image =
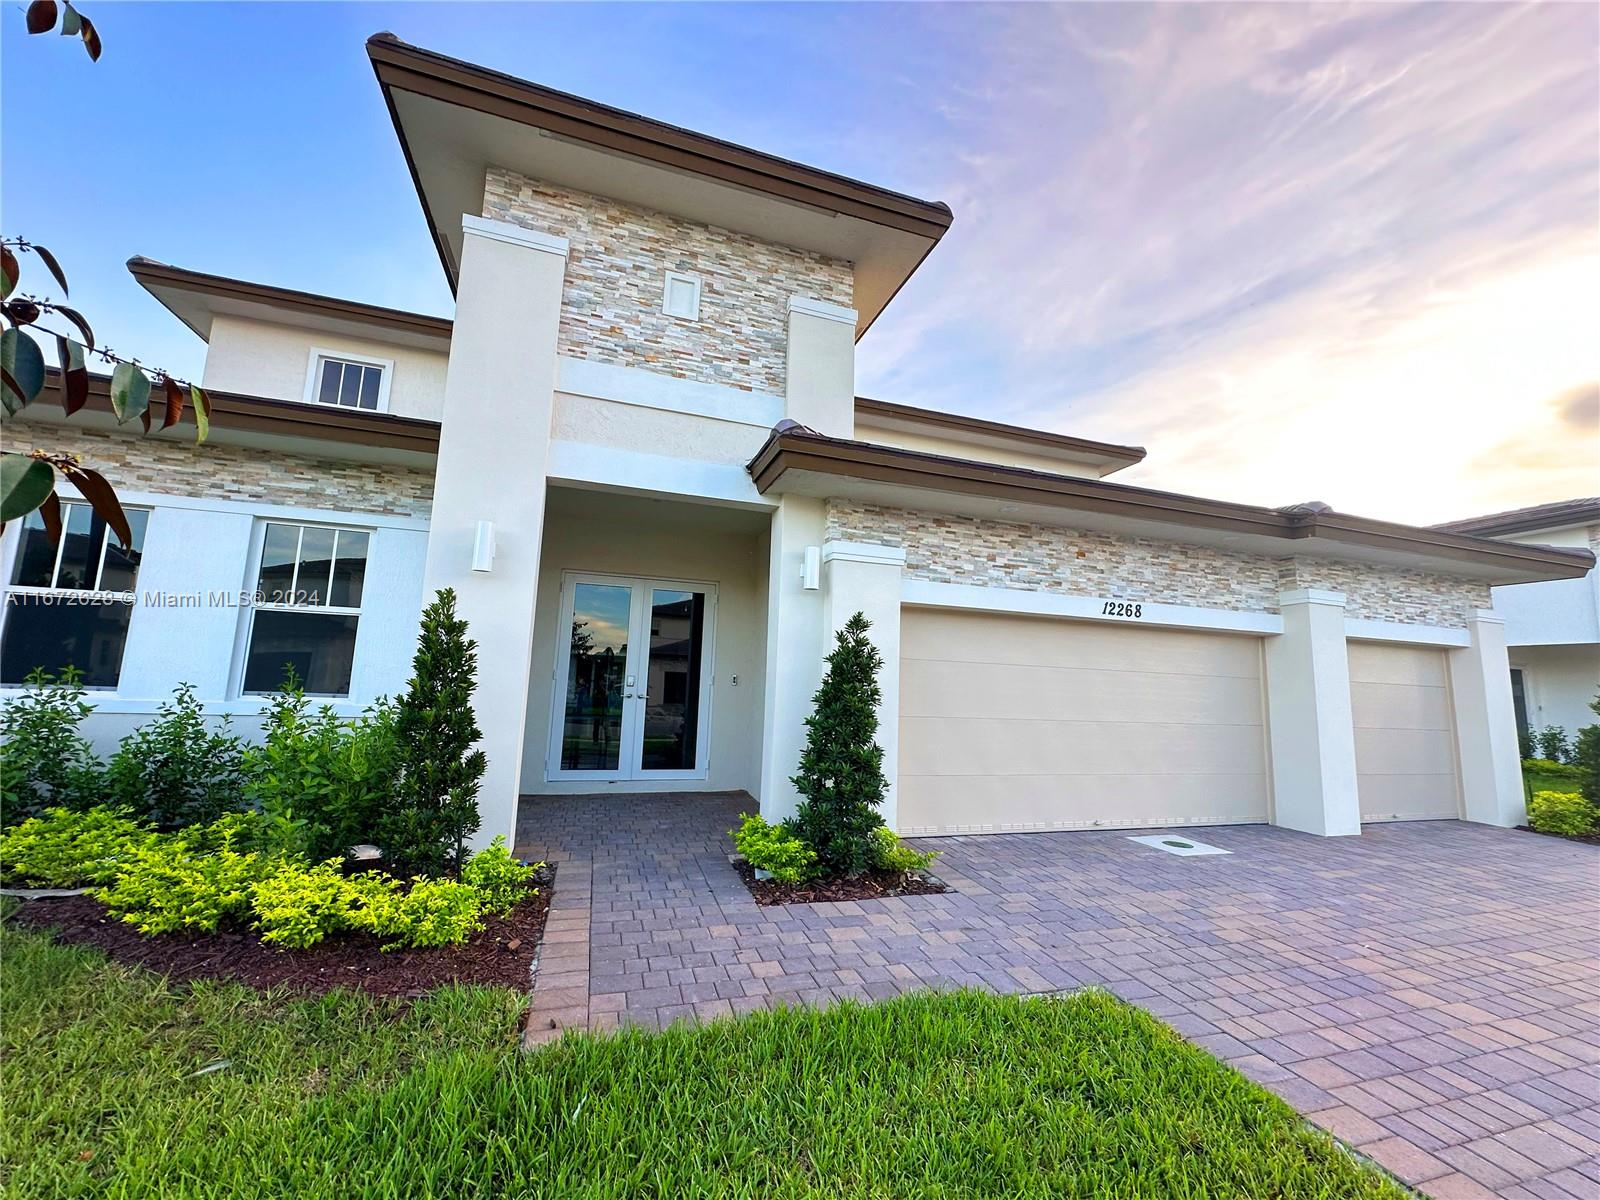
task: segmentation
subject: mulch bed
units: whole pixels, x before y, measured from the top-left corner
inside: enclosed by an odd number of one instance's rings
[[[767,906],[876,899],[897,896],[941,894],[950,890],[945,884],[914,873],[909,875],[896,872],[874,871],[851,877],[829,880],[815,880],[797,884],[785,883],[774,880],[757,880],[748,862],[739,861],[732,864],[759,905]]]
[[[1593,845],[1600,845],[1600,833],[1577,835],[1568,835],[1536,830],[1529,826],[1524,825],[1515,827],[1520,831],[1538,834],[1542,836],[1554,837],[1563,840]]]
[[[529,989],[531,965],[540,942],[551,897],[550,873],[547,867],[534,879],[538,894],[518,904],[506,917],[485,916],[485,929],[458,946],[381,952],[378,938],[367,934],[343,934],[305,950],[280,949],[264,943],[250,929],[224,929],[214,933],[146,935],[107,914],[103,905],[87,895],[22,901],[10,919],[25,927],[53,931],[57,942],[95,946],[116,961],[145,967],[181,982],[202,978],[234,980],[258,989],[285,987],[317,995],[342,987],[380,996],[415,998],[450,982]]]

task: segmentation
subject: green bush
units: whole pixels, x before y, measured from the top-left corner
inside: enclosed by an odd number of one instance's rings
[[[307,948],[323,940],[327,935],[351,929],[357,893],[339,871],[339,858],[313,866],[291,861],[284,861],[250,887],[250,907],[263,942],[293,948]],[[395,881],[382,877],[392,889]]]
[[[219,730],[210,731],[191,684],[180,684],[171,700],[162,704],[156,719],[123,738],[107,772],[109,796],[115,805],[145,818],[162,831],[212,822],[225,813],[241,810],[245,805],[244,741],[232,734],[229,718],[222,718]]]
[[[1532,732],[1518,728],[1519,756],[1524,760],[1529,760],[1537,758],[1538,752]]]
[[[1539,832],[1571,836],[1578,836],[1593,833],[1596,829],[1596,811],[1581,794],[1544,791],[1535,794],[1528,806],[1529,825]]]
[[[758,814],[741,814],[741,826],[730,832],[737,849],[752,867],[769,872],[776,881],[787,883],[798,883],[815,876],[817,856],[813,850],[791,832],[785,824],[771,825]]]
[[[1538,758],[1528,758],[1521,761],[1524,773],[1534,773],[1559,778],[1580,779],[1582,772],[1579,766]]]
[[[896,834],[886,827],[880,827],[873,832],[876,869],[904,873],[927,869],[941,852],[937,851],[924,852],[918,851],[902,843]]]
[[[39,814],[48,807],[87,808],[99,802],[103,786],[100,769],[88,740],[79,734],[79,726],[93,708],[85,700],[86,690],[81,683],[81,672],[69,665],[57,677],[37,668],[26,677],[23,693],[0,706],[0,825],[11,825]]]
[[[243,918],[250,910],[252,886],[275,868],[275,861],[255,851],[240,852],[227,845],[214,850],[197,850],[182,836],[154,838],[121,864],[114,884],[95,893],[113,915],[150,935],[186,929],[214,931],[224,918]]]
[[[1565,729],[1552,725],[1539,730],[1535,735],[1535,740],[1541,758],[1558,763],[1566,764],[1572,761],[1572,744]]]
[[[482,928],[483,898],[476,888],[458,882],[417,877],[408,891],[372,889],[351,912],[352,925],[383,939],[381,949],[388,950],[406,947],[431,947],[459,943]]]
[[[1580,792],[1596,809],[1600,809],[1600,723],[1580,728],[1576,740],[1573,761],[1580,771]],[[1600,694],[1589,706],[1600,717]]]
[[[347,854],[351,846],[376,839],[380,815],[393,792],[395,767],[394,708],[383,699],[356,720],[340,719],[327,704],[312,715],[302,688],[291,672],[269,705],[263,725],[263,743],[244,752],[249,794],[266,814],[299,824],[305,853],[314,861]]]
[[[153,835],[134,821],[110,809],[101,806],[81,813],[62,808],[51,808],[0,835],[0,873],[7,879],[44,887],[67,888],[91,884],[108,884],[115,879],[119,866],[133,857],[138,848],[148,843]]]
[[[538,867],[532,865],[523,865],[509,853],[504,835],[498,835],[488,847],[475,853],[461,870],[461,882],[478,890],[484,910],[504,915],[519,901],[537,892],[529,890],[528,883]]]

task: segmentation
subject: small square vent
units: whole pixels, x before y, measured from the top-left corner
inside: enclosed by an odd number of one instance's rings
[[[699,320],[701,284],[697,276],[668,271],[665,277],[663,297],[663,310],[667,315],[689,320]]]
[[[1176,834],[1128,837],[1128,840],[1148,846],[1178,856],[1231,855],[1230,851],[1216,847]]]

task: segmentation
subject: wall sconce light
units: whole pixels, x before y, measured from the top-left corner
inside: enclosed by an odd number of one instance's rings
[[[474,572],[487,573],[492,572],[495,549],[495,533],[493,521],[481,520],[477,522],[473,551],[471,568]]]
[[[820,572],[821,560],[820,547],[813,546],[805,548],[802,581],[803,590],[820,590]]]

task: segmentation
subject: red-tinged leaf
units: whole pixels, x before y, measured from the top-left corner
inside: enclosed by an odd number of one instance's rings
[[[143,433],[147,434],[151,431],[152,425],[151,409],[147,405],[144,410],[140,413],[140,419],[142,426]]]
[[[66,415],[71,416],[86,404],[88,396],[88,377],[84,347],[75,341],[58,335],[57,345],[63,380],[62,387],[62,406]]]
[[[68,285],[63,271],[55,256],[43,246],[35,245],[31,248],[40,258],[60,286],[64,297],[69,294]]]
[[[102,45],[98,34],[90,18],[80,16],[81,30],[81,36],[87,51],[92,61],[98,61],[102,51]]]
[[[110,396],[113,412],[120,425],[147,412],[151,389],[150,379],[139,368],[130,363],[124,362],[117,365],[113,372],[110,387]]]
[[[65,0],[63,4],[63,12],[60,33],[64,36],[81,36],[81,17],[69,1]]]
[[[18,283],[20,276],[20,268],[17,258],[9,247],[0,247],[0,301],[9,298]]]
[[[8,368],[0,366],[0,406],[7,417],[13,415],[26,405],[22,399],[23,393],[21,385],[12,375]]]
[[[209,395],[200,387],[191,384],[190,388],[196,426],[196,444],[204,443],[208,437],[211,407]]]
[[[40,314],[39,305],[27,299],[19,298],[4,303],[3,310],[6,316],[17,326],[23,326],[36,322]]]
[[[32,0],[26,11],[26,26],[28,34],[37,34],[47,32],[55,26],[58,15],[57,4],[52,0]]]
[[[0,453],[0,528],[10,521],[31,512],[40,506],[54,490],[55,476],[50,464],[30,456],[13,452]]]
[[[62,467],[63,472],[89,503],[93,509],[107,524],[118,537],[124,549],[131,550],[132,536],[128,521],[120,502],[110,484],[97,471],[77,465],[67,465]]]
[[[74,324],[83,336],[83,340],[87,345],[88,349],[93,350],[95,345],[95,340],[92,329],[84,317],[76,310],[64,305],[54,305],[54,310]]]
[[[163,379],[163,388],[165,395],[165,412],[161,429],[166,430],[181,419],[187,397],[183,388],[172,377],[168,376]]]
[[[52,545],[59,543],[62,530],[62,518],[59,497],[53,489],[41,505],[39,510],[48,537]]]

